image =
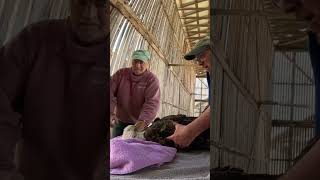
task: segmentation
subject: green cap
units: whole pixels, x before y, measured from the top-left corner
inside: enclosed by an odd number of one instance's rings
[[[132,59],[137,59],[145,62],[149,60],[150,60],[151,55],[149,51],[145,50],[137,50],[135,51],[134,51],[132,55]]]
[[[185,55],[184,58],[187,60],[193,60],[196,56],[197,55],[201,53],[205,50],[209,48],[210,46],[210,38],[208,37],[206,37],[204,38],[197,42],[197,43],[190,52]]]

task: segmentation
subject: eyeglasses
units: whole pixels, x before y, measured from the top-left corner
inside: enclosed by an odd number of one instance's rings
[[[204,58],[206,54],[206,51],[202,52],[200,54],[196,55],[196,62],[200,64],[202,63]]]
[[[135,64],[139,64],[143,65],[147,63],[143,61],[138,59],[133,59],[133,63]]]

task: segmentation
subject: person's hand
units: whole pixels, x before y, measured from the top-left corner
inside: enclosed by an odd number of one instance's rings
[[[188,126],[183,125],[179,124],[176,124],[175,127],[175,133],[170,136],[166,138],[173,141],[174,141],[176,145],[180,148],[185,148],[189,146],[196,137],[188,127]]]
[[[133,126],[135,126],[135,130],[139,132],[140,132],[144,131],[147,127],[147,125],[144,121],[140,120]]]
[[[112,114],[110,117],[110,127],[114,127],[117,121],[118,121],[118,117],[117,119],[116,114]]]

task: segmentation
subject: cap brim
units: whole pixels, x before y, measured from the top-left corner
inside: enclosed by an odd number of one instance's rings
[[[195,55],[185,55],[184,58],[186,60],[191,60],[195,59]]]
[[[133,55],[132,58],[133,59],[141,60],[142,61],[147,62],[149,59],[141,57],[142,56],[137,56]]]
[[[202,47],[198,47],[193,49],[183,57],[187,60],[192,60],[196,58],[196,55],[200,54],[200,53],[209,48],[209,46],[204,46]]]
[[[135,59],[138,60],[145,62],[148,62],[148,60],[139,58],[132,58],[133,61]]]

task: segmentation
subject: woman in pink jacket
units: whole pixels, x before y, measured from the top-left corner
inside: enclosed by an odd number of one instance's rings
[[[160,90],[159,81],[155,74],[149,71],[150,52],[146,50],[135,50],[132,55],[132,66],[128,68],[123,68],[119,70],[111,77],[110,104],[110,112],[111,116],[110,118],[111,122],[110,123],[114,128],[113,132],[112,137],[121,136],[124,128],[128,125],[132,125],[139,121],[143,121],[146,128],[153,120],[154,120],[156,116],[160,106]]]

